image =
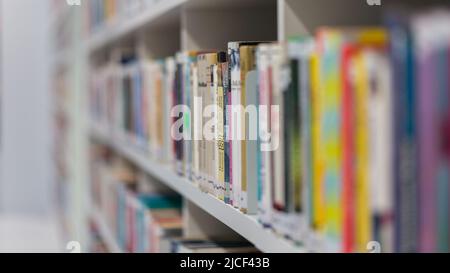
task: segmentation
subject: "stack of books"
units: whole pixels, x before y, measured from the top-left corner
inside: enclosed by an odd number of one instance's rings
[[[448,78],[450,38],[448,28],[450,17],[449,11],[438,11],[421,15],[401,16],[389,15],[385,27],[320,28],[315,36],[296,37],[284,42],[229,42],[226,51],[184,52],[162,60],[150,60],[136,55],[131,58],[127,55],[102,67],[95,68],[92,78],[91,98],[93,119],[126,141],[148,152],[150,158],[173,166],[174,171],[196,184],[199,188],[247,214],[256,214],[261,223],[288,238],[320,251],[362,252],[375,241],[383,251],[449,251],[449,129],[450,123]]]

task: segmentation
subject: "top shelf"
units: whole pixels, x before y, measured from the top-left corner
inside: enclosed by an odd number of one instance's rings
[[[179,21],[181,6],[190,0],[165,0],[158,2],[151,7],[146,9],[136,16],[125,21],[110,25],[105,25],[102,29],[95,32],[87,42],[87,50],[91,52],[95,51],[123,37],[133,33],[150,24],[154,25],[163,24],[169,24],[178,20]]]
[[[87,50],[92,53],[111,43],[137,32],[145,27],[156,28],[160,26],[167,26],[180,24],[182,10],[188,10],[192,9],[199,10],[203,9],[216,10],[218,9],[223,10],[241,8],[267,7],[276,3],[276,0],[217,0],[213,1],[207,0],[161,0],[142,11],[135,16],[126,20],[120,20],[110,25],[105,25],[95,32],[87,41]]]

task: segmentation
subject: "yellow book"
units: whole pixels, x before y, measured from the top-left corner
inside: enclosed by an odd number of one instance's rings
[[[355,82],[355,91],[356,135],[355,139],[356,145],[355,150],[356,156],[355,203],[355,220],[356,226],[355,233],[356,251],[364,251],[367,243],[370,241],[371,227],[370,219],[369,200],[369,154],[368,147],[369,143],[368,134],[369,127],[368,126],[368,84],[367,70],[364,58],[362,52],[358,52],[355,56],[354,60]]]
[[[371,203],[370,186],[371,185],[370,176],[372,165],[370,160],[372,156],[370,153],[371,141],[369,132],[370,128],[369,109],[369,102],[371,86],[369,78],[369,66],[367,56],[365,53],[365,48],[381,48],[385,46],[387,41],[387,34],[384,28],[366,28],[359,31],[355,37],[355,42],[360,46],[360,50],[358,50],[352,60],[352,64],[354,73],[355,99],[355,156],[356,160],[355,175],[355,250],[362,252],[367,251],[366,247],[368,242],[373,239]]]
[[[224,125],[223,121],[224,105],[223,86],[222,81],[222,71],[221,66],[218,66],[217,73],[217,80],[218,78],[217,85],[217,144],[218,156],[217,163],[218,167],[217,168],[218,174],[217,179],[219,189],[218,190],[218,197],[220,200],[224,200],[225,180],[225,164],[224,135]]]
[[[311,139],[312,145],[312,162],[313,160],[312,169],[312,177],[313,181],[312,186],[312,197],[313,201],[312,216],[313,229],[317,231],[322,231],[325,223],[325,217],[324,196],[323,181],[324,165],[320,139],[321,139],[320,129],[321,111],[320,80],[320,72],[319,74],[320,60],[318,54],[314,53],[311,57],[311,75],[310,73],[311,80],[312,120],[312,135]]]

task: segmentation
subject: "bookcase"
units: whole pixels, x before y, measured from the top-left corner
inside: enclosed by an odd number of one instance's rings
[[[129,143],[113,136],[108,131],[89,119],[87,94],[89,73],[93,67],[109,58],[112,48],[117,46],[144,47],[148,57],[154,59],[173,56],[180,51],[192,50],[225,49],[228,41],[252,40],[259,41],[283,41],[292,36],[303,34],[313,34],[317,28],[324,25],[333,26],[351,26],[380,25],[382,21],[382,11],[388,4],[383,2],[381,6],[373,6],[362,0],[331,1],[325,0],[154,0],[145,8],[129,16],[119,17],[86,34],[86,14],[82,2],[81,6],[64,7],[56,15],[55,26],[63,17],[66,21],[69,13],[74,23],[66,25],[70,30],[72,38],[57,51],[55,59],[55,67],[66,67],[71,88],[69,101],[63,106],[70,121],[68,126],[70,147],[67,158],[69,169],[67,176],[71,183],[68,194],[75,225],[71,236],[87,244],[86,225],[89,218],[95,221],[110,250],[114,252],[122,252],[101,212],[89,200],[88,152],[90,143],[95,142],[101,143],[132,163],[141,171],[154,178],[184,197],[183,211],[186,216],[186,232],[195,236],[224,234],[243,238],[256,246],[262,252],[306,252],[319,251],[292,242],[261,226],[255,216],[243,214],[238,210],[201,191],[186,179],[177,175],[173,170],[162,164],[151,160],[145,153]],[[62,35],[59,28],[55,33]],[[205,231],[204,226],[212,227]]]

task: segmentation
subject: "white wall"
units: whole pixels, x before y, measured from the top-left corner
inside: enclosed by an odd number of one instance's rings
[[[48,1],[36,0],[1,0],[2,4],[2,39],[2,62],[1,108],[0,195],[0,209],[9,213],[41,213],[49,210],[52,199],[53,190],[51,175],[51,143],[49,69],[50,65],[49,9]]]

